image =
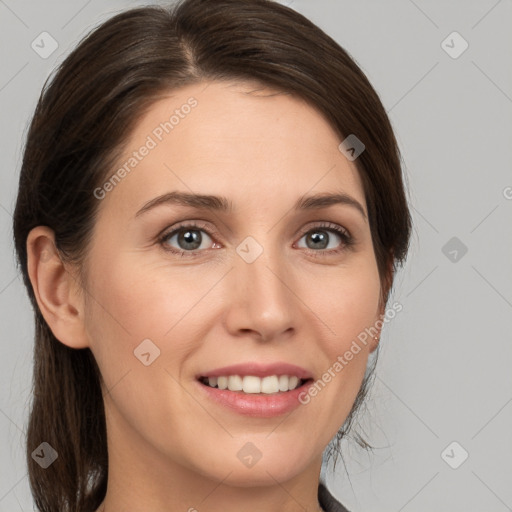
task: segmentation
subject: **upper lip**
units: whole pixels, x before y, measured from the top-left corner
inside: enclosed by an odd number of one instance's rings
[[[197,379],[204,377],[214,377],[234,375],[249,376],[247,375],[256,376],[262,378],[267,376],[276,375],[285,375],[296,376],[300,379],[306,380],[312,378],[311,372],[299,366],[284,362],[267,363],[247,362],[223,367],[210,370],[201,373],[196,376]]]

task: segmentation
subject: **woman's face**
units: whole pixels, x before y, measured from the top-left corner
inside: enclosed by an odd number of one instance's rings
[[[101,202],[87,264],[88,275],[85,323],[86,337],[104,378],[110,464],[115,460],[128,471],[170,473],[173,468],[243,487],[284,481],[320,463],[322,451],[346,419],[362,382],[369,353],[375,348],[375,342],[362,344],[357,337],[379,320],[380,281],[371,238],[363,187],[355,167],[338,149],[341,140],[318,112],[294,97],[260,89],[257,93],[248,84],[211,82],[189,86],[157,101],[139,122],[113,172],[125,165],[115,180],[95,192]],[[273,376],[294,375],[311,379],[295,392],[254,393],[262,382],[267,391],[280,381]],[[232,388],[240,385],[249,392],[208,388],[198,377],[241,375],[227,381]],[[146,209],[142,208],[155,198],[170,193],[209,197],[188,202],[176,198]],[[342,202],[308,202],[308,196],[340,194]],[[226,366],[246,364],[254,367],[226,370]],[[259,374],[271,377],[262,381],[245,377]],[[278,367],[286,363],[302,368],[302,375],[294,368]],[[310,390],[315,381],[320,381],[316,394]],[[353,358],[343,356],[351,349]]]

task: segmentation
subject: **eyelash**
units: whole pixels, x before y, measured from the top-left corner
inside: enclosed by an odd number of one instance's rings
[[[339,249],[319,250],[305,249],[314,257],[326,257],[340,253],[348,249],[354,244],[354,240],[347,230],[335,224],[328,222],[324,222],[309,229],[301,234],[300,238],[310,233],[321,230],[334,232],[339,236],[342,241],[342,245]],[[207,224],[197,223],[193,222],[187,223],[186,222],[175,227],[170,231],[164,233],[158,237],[158,242],[164,251],[184,257],[198,257],[203,250],[188,251],[171,248],[165,242],[174,235],[185,229],[205,231],[211,239],[217,238],[217,233],[209,229]]]

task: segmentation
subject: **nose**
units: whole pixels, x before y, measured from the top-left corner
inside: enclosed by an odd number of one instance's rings
[[[296,330],[300,315],[300,302],[293,292],[295,278],[290,266],[285,260],[283,256],[264,248],[262,253],[253,261],[237,254],[234,259],[234,267],[228,275],[229,281],[227,286],[228,292],[226,322],[227,328],[232,335],[236,336],[252,334],[254,338],[264,341],[268,341],[290,336]]]

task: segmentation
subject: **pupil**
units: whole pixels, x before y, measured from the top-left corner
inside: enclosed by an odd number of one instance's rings
[[[326,233],[322,231],[318,231],[311,234],[308,240],[312,240],[314,245],[313,244],[313,248],[319,248],[317,247],[325,248],[327,245],[327,235]]]
[[[184,248],[193,250],[198,248],[201,244],[201,236],[198,230],[186,230],[188,231],[181,232],[178,238],[181,247],[183,242],[185,246]]]

